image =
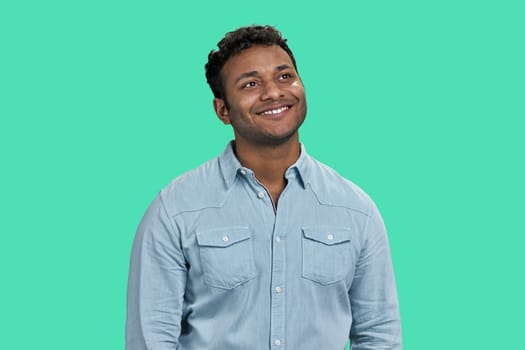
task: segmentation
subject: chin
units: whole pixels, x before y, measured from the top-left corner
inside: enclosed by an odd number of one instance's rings
[[[297,130],[293,132],[285,134],[277,135],[267,135],[266,140],[265,140],[267,144],[271,144],[276,146],[284,144],[295,138],[297,138]]]

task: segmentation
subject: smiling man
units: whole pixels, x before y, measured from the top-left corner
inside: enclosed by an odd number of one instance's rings
[[[235,138],[220,156],[177,178],[161,191],[149,208],[139,226],[134,242],[129,276],[126,342],[128,350],[260,350],[277,349],[300,350],[343,350],[349,338],[354,350],[401,349],[401,333],[397,295],[387,236],[379,212],[368,196],[355,185],[308,155],[299,140],[298,131],[306,116],[306,102],[304,88],[298,73],[294,56],[279,32],[271,26],[250,26],[228,33],[209,55],[206,67],[206,77],[215,97],[213,103],[216,115],[224,123],[232,126]]]

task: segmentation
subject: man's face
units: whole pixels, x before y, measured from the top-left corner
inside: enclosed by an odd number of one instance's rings
[[[222,68],[221,75],[229,108],[222,99],[214,99],[214,106],[217,114],[222,121],[233,126],[236,141],[256,145],[279,145],[293,138],[297,139],[297,131],[304,120],[306,113],[306,105],[304,88],[288,54],[279,45],[267,46],[258,45],[242,51],[229,59]]]

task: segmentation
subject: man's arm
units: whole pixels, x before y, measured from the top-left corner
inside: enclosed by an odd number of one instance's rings
[[[371,211],[365,230],[365,243],[361,250],[360,256],[357,263],[355,275],[349,293],[352,310],[353,322],[350,333],[351,346],[352,350],[402,350],[401,329],[398,300],[388,240],[383,222],[375,205]]]
[[[160,193],[149,207],[140,224],[135,237],[131,259],[128,286],[126,330],[126,350],[175,350],[178,345],[178,340],[180,333],[184,291],[186,282],[186,266],[180,242],[180,235],[172,220],[168,215],[162,201]]]

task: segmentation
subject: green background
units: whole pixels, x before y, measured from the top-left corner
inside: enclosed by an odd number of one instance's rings
[[[525,324],[524,153],[525,34],[523,1],[398,1],[269,1],[259,2],[237,1],[37,1],[1,2],[0,7],[0,148],[1,152],[0,211],[0,349],[123,349],[127,272],[131,245],[136,227],[151,200],[172,178],[219,154],[233,134],[217,120],[212,110],[212,97],[202,71],[208,54],[225,32],[254,22],[276,25],[284,34],[296,56],[308,96],[309,112],[300,135],[310,154],[333,167],[366,190],[377,202],[389,230],[401,307],[405,350],[460,349],[525,349],[523,334]]]

